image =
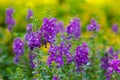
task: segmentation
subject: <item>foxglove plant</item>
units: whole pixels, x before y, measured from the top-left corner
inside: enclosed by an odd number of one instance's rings
[[[6,11],[6,21],[5,21],[8,27],[8,29],[11,33],[13,27],[15,24],[15,19],[14,21],[12,14],[13,16],[14,10],[13,8],[8,8]]]

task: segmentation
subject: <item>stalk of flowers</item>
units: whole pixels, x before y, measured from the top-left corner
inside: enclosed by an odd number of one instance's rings
[[[15,19],[14,21],[12,14],[13,16],[14,10],[13,8],[8,8],[6,11],[6,18],[5,22],[7,25],[9,31],[11,32],[13,27],[15,24]]]
[[[53,61],[57,63],[57,67],[61,67],[59,65],[63,66],[61,65],[63,65],[65,61],[63,59],[64,56],[66,59],[67,64],[69,64],[73,61],[73,57],[71,56],[70,51],[71,44],[67,44],[67,45],[63,42],[61,42],[59,46],[54,45],[53,47],[52,44],[49,50],[50,57],[49,55],[48,59],[47,64],[50,66]],[[60,59],[60,63],[59,61]],[[58,61],[58,59],[59,59],[59,60]]]
[[[56,63],[56,67],[59,68],[64,65],[63,57],[59,52],[59,46],[51,46],[49,51],[49,55],[50,54],[48,58],[47,63],[49,67],[51,66],[52,62],[55,62]]]
[[[68,39],[71,39],[73,36],[75,39],[79,39],[81,35],[81,27],[80,20],[77,18],[76,18],[72,20],[68,26],[67,25],[66,31],[68,35]]]
[[[110,65],[108,69],[107,68],[106,76],[106,80],[111,80],[111,75],[116,72],[117,73],[119,74],[120,72],[120,59],[114,59],[110,61]]]
[[[111,76],[114,70],[111,68],[111,65],[112,67],[114,66],[112,66],[113,65],[114,60],[118,60],[119,63],[119,59],[118,59],[118,53],[119,53],[119,50],[115,52],[111,46],[103,58],[101,58],[101,67],[102,67],[102,69],[104,69],[106,71],[105,76],[106,76],[106,80],[110,80]],[[118,65],[116,67],[118,67]],[[116,61],[117,62],[117,61]]]
[[[19,38],[15,38],[14,41],[13,46],[13,50],[15,54],[16,55],[14,59],[14,63],[17,64],[19,62],[19,58],[22,54],[23,56],[24,50],[24,42]]]
[[[92,19],[90,24],[88,25],[87,26],[87,30],[90,31],[94,31],[98,32],[100,28],[100,26],[101,25],[97,24],[96,20]]]
[[[43,20],[42,27],[41,27],[39,32],[40,32],[43,38],[44,44],[48,43],[47,42],[51,43],[55,42],[56,34],[58,33],[57,30],[57,23],[56,25],[57,20],[55,18],[47,19],[49,18],[44,18]]]
[[[27,43],[30,50],[34,50],[36,48],[40,48],[41,44],[41,34],[38,32],[32,32],[26,36],[26,40],[29,40],[27,42]],[[27,39],[27,38],[28,38],[29,39]]]
[[[75,59],[76,69],[78,71],[80,71],[80,67],[82,67],[82,66],[87,64],[88,60],[88,57],[89,49],[86,43],[84,41],[81,46],[77,46],[76,49]]]
[[[27,18],[26,16],[27,20],[28,20],[33,17],[33,12],[30,8],[28,11]]]
[[[29,53],[29,59],[31,68],[34,68],[38,66],[35,64],[34,60],[37,55],[35,53],[33,54],[34,53]]]

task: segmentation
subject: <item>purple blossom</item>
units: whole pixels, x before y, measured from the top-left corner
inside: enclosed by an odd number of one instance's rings
[[[14,58],[14,64],[18,64],[19,60],[19,56],[17,54]]]
[[[111,55],[113,55],[114,51],[112,47],[111,46],[107,52]]]
[[[58,68],[62,66],[64,63],[63,59],[63,55],[62,55],[58,52],[60,52],[60,50],[59,46],[51,46],[49,50],[49,54],[50,54],[47,61],[48,66],[51,66],[52,62],[55,62]]]
[[[116,33],[118,32],[118,26],[119,25],[115,24],[113,25],[112,26],[112,31]]]
[[[49,18],[44,18],[43,21],[42,28],[41,26],[40,32],[42,35],[44,39],[45,44],[47,42],[53,43],[55,41],[56,35],[58,32],[57,33],[57,28],[56,24],[57,20],[55,18],[47,19]]]
[[[81,35],[81,29],[80,20],[78,18],[74,18],[76,19],[73,19],[67,27],[67,31],[66,31],[68,35],[68,39],[71,39],[72,36],[77,39],[79,39]]]
[[[107,70],[109,66],[109,64],[110,58],[107,56],[103,56],[105,57],[101,58],[101,65],[102,69]]]
[[[30,52],[29,56],[30,64],[31,68],[35,68],[36,66],[36,65],[33,60],[35,59],[36,55],[35,54],[31,54]]]
[[[55,75],[52,80],[59,80],[59,78]]]
[[[24,40],[27,41],[29,41],[29,38],[33,35],[28,33],[26,34],[25,35]]]
[[[27,16],[27,20],[29,20],[32,16],[33,18],[33,11],[29,9],[28,12]]]
[[[69,65],[73,60],[73,58],[70,53],[71,44],[70,43],[66,45],[64,42],[61,42],[59,48],[60,49],[59,52],[60,54],[66,57],[66,60]]]
[[[8,30],[11,32],[14,25],[15,25],[15,21],[12,16],[14,11],[13,8],[8,8],[6,11],[6,21],[5,21],[8,27]]]
[[[26,28],[28,33],[30,33],[32,30],[32,24],[27,24],[27,27]]]
[[[97,22],[93,19],[92,19],[90,24],[87,26],[87,30],[90,31],[99,31],[100,27],[99,23],[98,25]]]
[[[112,61],[111,59],[110,66],[108,69],[108,71],[112,74],[115,70],[115,72],[120,73],[120,60],[118,59],[113,59]]]
[[[111,76],[114,72],[120,73],[120,59],[112,59],[109,64],[109,66],[105,75],[106,76],[106,80],[110,80]]]
[[[13,50],[16,55],[15,59],[15,63],[17,63],[19,59],[20,56],[23,55],[24,51],[24,45],[23,41],[19,38],[15,38],[14,41],[13,46]]]
[[[77,69],[78,71],[81,65],[82,66],[86,64],[87,64],[88,60],[88,55],[89,49],[86,43],[82,43],[82,45],[77,47],[76,49],[75,60],[76,65]]]
[[[107,80],[111,80],[111,74],[108,72],[105,73],[106,79]]]
[[[61,33],[65,32],[64,27],[64,26],[63,22],[59,22],[55,25],[57,26],[56,30],[57,28],[57,32],[61,32]]]
[[[35,48],[40,48],[41,44],[41,34],[38,32],[32,32],[29,34],[27,34],[26,39],[27,40],[29,41],[27,42],[30,49],[31,50],[33,50]],[[29,36],[29,40],[28,38]]]
[[[106,52],[108,52],[110,57],[113,58],[118,58],[118,54],[120,51],[118,50],[119,51],[114,51],[112,47],[110,47],[108,51]]]
[[[48,58],[47,62],[48,66],[51,66],[52,62],[55,62],[58,68],[62,66],[64,63],[62,55],[58,55],[53,53],[51,54],[50,55]]]

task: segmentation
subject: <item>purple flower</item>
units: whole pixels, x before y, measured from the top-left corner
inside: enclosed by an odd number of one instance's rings
[[[62,55],[60,55],[52,53],[51,55],[50,53],[50,57],[49,55],[47,62],[48,66],[51,66],[52,62],[55,62],[57,66],[56,65],[57,68],[61,67],[64,63]]]
[[[87,64],[88,60],[88,55],[89,49],[86,43],[82,43],[82,45],[77,47],[76,50],[75,58],[75,62],[77,69],[78,71],[81,65],[82,66],[86,64]]]
[[[108,51],[109,54],[112,55],[113,55],[114,51],[112,47],[110,47]]]
[[[65,32],[64,27],[64,26],[63,22],[58,22],[56,26],[57,26],[56,30],[57,28],[57,32],[61,32],[61,33]]]
[[[112,26],[112,31],[116,33],[118,32],[118,26],[119,25],[115,24],[113,25]]]
[[[71,39],[72,36],[77,39],[79,39],[81,35],[81,31],[80,20],[76,18],[77,19],[73,19],[67,27],[67,31],[66,31],[68,35],[68,39]]]
[[[14,58],[14,64],[18,64],[19,60],[19,56],[17,54]]]
[[[29,41],[30,36],[33,36],[31,34],[27,33],[26,35],[25,33],[24,39],[25,41]]]
[[[55,75],[52,80],[59,80],[59,78]]]
[[[55,62],[58,68],[60,67],[64,64],[63,57],[64,56],[59,53],[59,49],[60,51],[59,46],[51,46],[49,50],[49,54],[50,54],[47,61],[48,66],[51,66],[52,62]]]
[[[33,11],[29,9],[28,12],[27,16],[27,20],[29,20],[32,16],[33,18]]]
[[[43,21],[42,28],[41,26],[40,32],[42,35],[44,39],[45,44],[47,42],[53,43],[55,40],[57,32],[57,28],[56,24],[57,20],[55,18],[47,19],[49,18],[44,18]]]
[[[27,33],[26,40],[29,40],[27,42],[30,49],[31,50],[33,50],[35,48],[40,48],[41,44],[41,34],[38,32],[30,32],[32,33],[28,34]],[[29,38],[28,39],[28,37],[29,37]]]
[[[36,55],[35,54],[31,54],[30,52],[29,56],[30,64],[31,68],[35,68],[36,66],[36,65],[33,60],[35,59]]]
[[[24,45],[23,41],[19,38],[15,38],[14,41],[13,46],[13,50],[16,55],[15,59],[15,63],[17,63],[19,59],[20,56],[23,55],[24,51]]]
[[[27,24],[27,28],[26,28],[28,33],[30,33],[32,30],[32,24]]]
[[[73,60],[73,58],[70,53],[71,44],[70,43],[66,45],[64,42],[61,42],[59,48],[59,53],[67,58],[66,59],[66,60],[69,65]]]
[[[111,74],[108,72],[105,73],[106,79],[107,80],[111,80]]]
[[[101,67],[105,70],[107,70],[109,66],[109,64],[110,58],[107,56],[103,56],[105,57],[101,58]]]
[[[108,52],[110,57],[113,58],[118,58],[118,54],[120,51],[118,50],[119,51],[114,51],[112,47],[110,47],[108,51],[106,52]]]
[[[15,21],[12,16],[14,11],[13,8],[8,8],[6,11],[6,21],[5,21],[8,27],[8,30],[11,32],[14,25],[15,25]]]
[[[118,59],[113,59],[112,61],[111,59],[110,65],[108,69],[109,73],[111,73],[112,74],[115,70],[115,72],[120,73],[120,60]]]
[[[90,24],[87,26],[87,30],[90,31],[99,31],[100,27],[99,23],[98,25],[97,22],[93,19],[92,19]]]

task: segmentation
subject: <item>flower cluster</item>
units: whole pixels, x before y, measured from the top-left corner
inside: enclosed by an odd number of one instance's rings
[[[89,49],[86,43],[83,42],[82,45],[77,47],[76,49],[75,60],[76,65],[78,72],[80,70],[80,66],[82,66],[86,64],[87,64],[88,60],[88,55]]]
[[[115,72],[120,73],[120,59],[113,59],[112,61],[111,59],[110,66],[108,69],[108,71],[112,74],[115,70]]]
[[[79,39],[81,35],[81,31],[80,20],[76,18],[77,19],[73,19],[67,27],[66,31],[68,35],[68,39],[71,39],[72,36],[77,39]]]
[[[112,58],[118,58],[118,54],[120,51],[118,50],[119,51],[114,51],[112,47],[110,47],[108,51],[108,53],[112,60]]]
[[[35,48],[39,48],[41,45],[41,34],[38,32],[30,32],[32,33],[28,34],[27,33],[26,40],[29,40],[27,42],[30,49],[31,50],[33,50]]]
[[[93,19],[92,19],[90,24],[87,26],[87,30],[90,31],[99,31],[100,27],[99,23],[98,25],[97,22]]]
[[[14,11],[13,8],[8,8],[6,11],[6,21],[5,21],[8,27],[8,30],[11,32],[12,29],[15,24],[15,21],[12,16]]]
[[[110,58],[106,55],[105,56],[101,58],[101,65],[102,69],[107,70],[109,66],[109,62]]]
[[[73,60],[73,58],[70,53],[71,44],[70,43],[66,45],[65,42],[61,42],[60,45],[59,50],[60,52],[59,53],[67,58],[66,59],[66,60],[69,65]]]
[[[49,18],[44,18],[43,21],[42,28],[41,26],[40,32],[42,35],[44,39],[45,44],[47,42],[52,43],[56,40],[55,39],[57,32],[57,25],[56,24],[57,20],[55,18],[47,19]]]
[[[14,61],[16,65],[18,63],[19,59],[19,58],[24,52],[24,45],[23,41],[19,38],[16,38],[14,41],[13,46],[13,50],[16,55],[15,57],[15,61]]]
[[[55,62],[56,63],[58,68],[62,66],[64,64],[63,57],[59,52],[58,49],[59,51],[59,47],[57,46],[53,46],[55,47],[51,46],[50,49],[49,53],[50,55],[48,58],[47,62],[48,66],[51,66],[52,62]]]
[[[118,58],[119,49],[118,51],[114,51],[112,47],[110,47],[108,51],[107,52],[106,54],[105,52],[105,56],[101,58],[101,64],[102,70],[103,68],[106,72],[105,77],[106,75],[106,80],[110,80],[110,78],[113,72],[114,71],[118,72],[116,68],[118,67],[119,68],[118,64],[120,60]]]

